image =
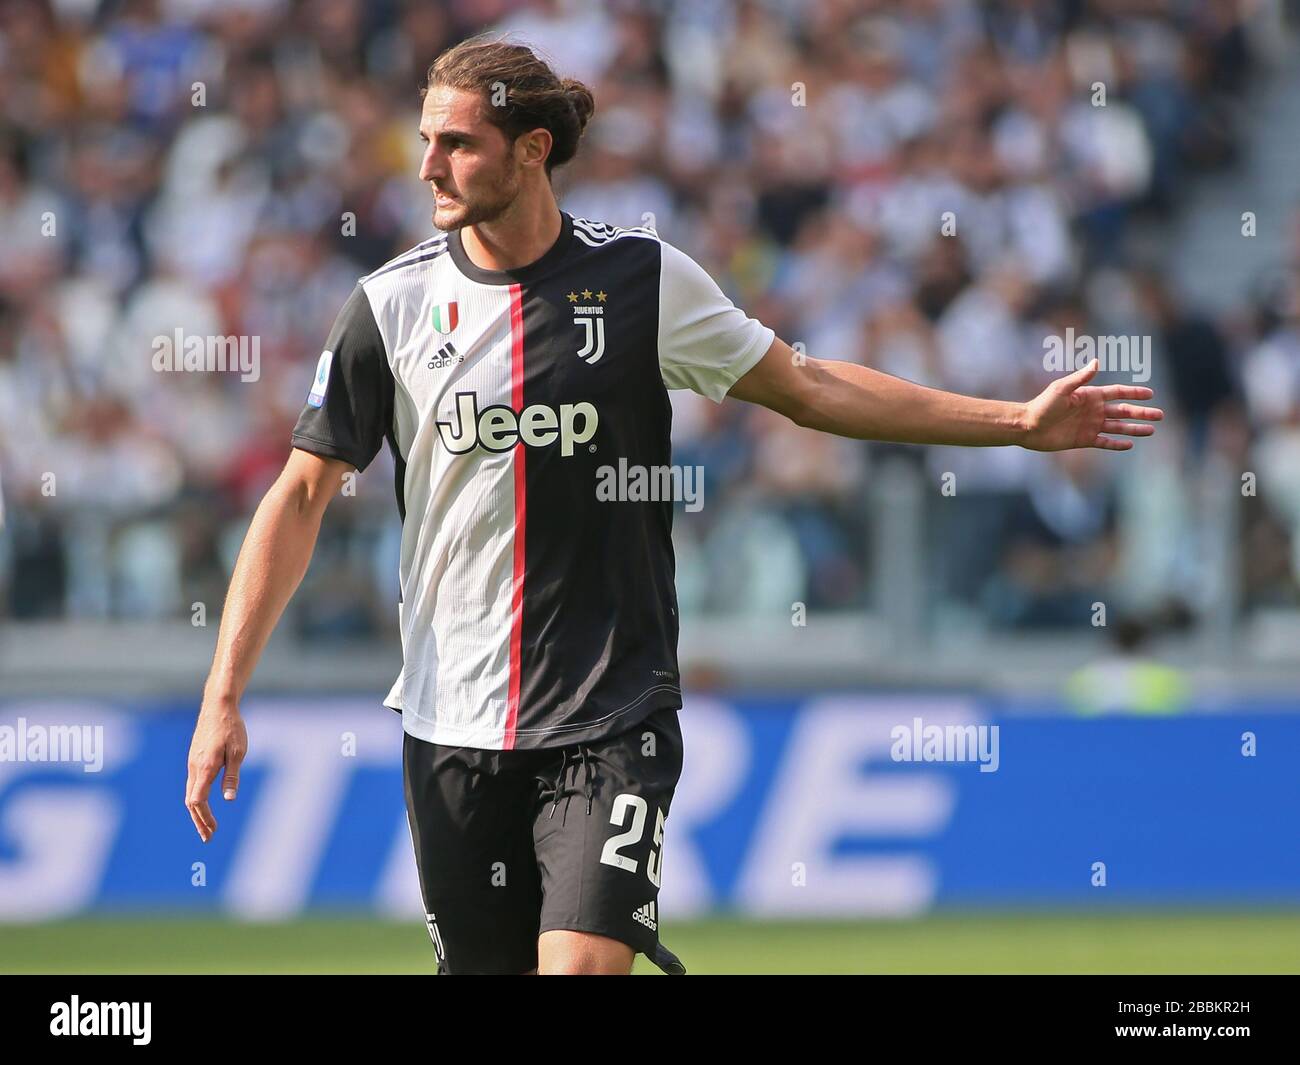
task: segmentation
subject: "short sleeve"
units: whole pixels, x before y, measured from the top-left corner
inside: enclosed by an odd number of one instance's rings
[[[317,364],[307,399],[292,434],[293,447],[324,456],[346,461],[362,471],[377,455],[392,421],[394,383],[384,344],[366,293],[359,283],[335,320]]]
[[[661,376],[669,389],[690,389],[720,403],[735,382],[760,360],[776,338],[773,330],[747,315],[729,300],[705,270],[679,249],[661,240],[659,311],[659,356]]]

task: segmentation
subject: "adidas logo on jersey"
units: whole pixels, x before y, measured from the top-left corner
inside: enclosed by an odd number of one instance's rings
[[[571,456],[576,446],[590,441],[598,428],[598,412],[591,403],[562,404],[558,410],[544,404],[532,404],[519,413],[504,405],[489,406],[480,411],[475,392],[456,393],[456,425],[438,420],[437,425],[444,446],[453,454],[466,454],[479,447],[494,453],[507,452],[520,443],[536,448],[549,446],[559,442],[561,456]]]
[[[652,931],[657,931],[656,909],[658,905],[653,901],[640,907],[632,913],[632,918]]]
[[[453,343],[449,342],[439,348],[427,365],[427,369],[437,369],[449,367],[464,361],[464,355],[458,352]]]

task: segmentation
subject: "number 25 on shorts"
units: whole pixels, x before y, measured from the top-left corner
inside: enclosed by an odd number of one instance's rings
[[[631,812],[631,824],[627,829],[609,838],[602,849],[601,862],[636,874],[638,866],[637,860],[620,853],[622,849],[636,846],[641,840],[647,823],[648,803],[641,796],[629,793],[620,793],[613,802],[610,823],[621,828],[627,820],[627,813]],[[660,887],[662,847],[665,813],[658,807],[652,844],[647,862],[646,875],[655,888]]]

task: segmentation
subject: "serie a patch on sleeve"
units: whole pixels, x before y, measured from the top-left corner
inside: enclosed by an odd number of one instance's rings
[[[325,397],[332,364],[333,353],[328,350],[324,350],[319,358],[313,383],[307,402],[311,406],[317,408],[322,407]]]

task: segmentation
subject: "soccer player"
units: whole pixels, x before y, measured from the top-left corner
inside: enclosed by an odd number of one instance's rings
[[[653,232],[574,217],[557,206],[550,173],[573,158],[595,102],[583,84],[560,78],[525,45],[476,37],[442,53],[431,69],[423,105],[421,178],[432,189],[435,235],[361,279],[329,332],[284,471],[258,507],[235,568],[189,757],[186,805],[204,842],[216,831],[208,789],[224,769],[223,796],[234,799],[247,742],[239,701],[271,631],[307,568],[324,510],[347,472],[366,469],[386,439],[395,458],[397,507],[402,520],[399,617],[405,666],[384,702],[403,716],[405,798],[429,932],[443,973],[628,973],[638,951],[670,973],[685,970],[659,942],[657,906],[666,823],[682,760],[671,501],[602,500],[597,491],[600,467],[670,465],[670,388],[761,404],[804,426],[853,438],[950,445],[1128,449],[1162,413],[1127,401],[1150,399],[1147,387],[1089,386],[1096,364],[1058,380],[1027,404],[970,398],[925,388],[852,363],[804,358],[731,303],[699,265]]]

